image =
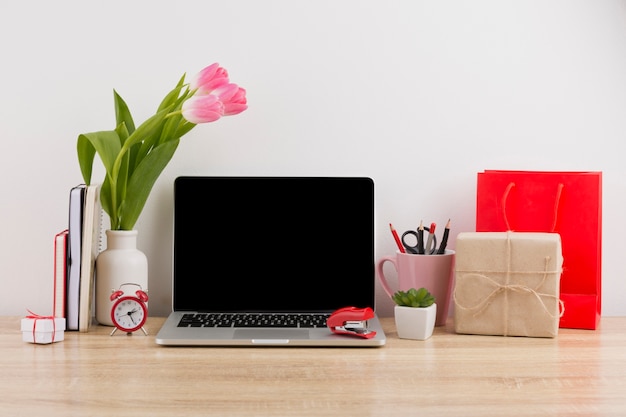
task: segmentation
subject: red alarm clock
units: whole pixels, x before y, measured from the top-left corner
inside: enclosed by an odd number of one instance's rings
[[[143,291],[139,284],[129,283],[121,284],[119,290],[113,290],[109,300],[114,301],[111,310],[111,318],[115,328],[110,335],[112,336],[118,329],[125,332],[129,335],[140,329],[147,335],[147,331],[143,328],[148,316],[147,304],[148,298],[147,292]],[[121,288],[126,285],[140,287],[133,295],[125,295]]]

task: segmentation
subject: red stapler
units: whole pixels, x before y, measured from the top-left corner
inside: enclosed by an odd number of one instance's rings
[[[369,307],[364,308],[348,307],[335,310],[327,320],[327,325],[333,333],[345,335],[351,335],[366,338],[371,338],[375,336],[377,332],[367,329],[368,325],[367,320],[374,317],[374,311]]]

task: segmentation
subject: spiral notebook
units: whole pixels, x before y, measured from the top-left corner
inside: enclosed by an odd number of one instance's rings
[[[316,346],[383,346],[386,339],[377,316],[368,321],[369,330],[375,331],[377,336],[368,339],[355,336],[333,334],[323,320],[304,326],[290,326],[281,321],[276,328],[266,322],[227,324],[196,320],[208,313],[275,317],[290,314],[319,318],[325,317],[341,307],[374,308],[375,294],[374,249],[374,183],[370,178],[358,177],[178,177],[174,185],[173,290],[173,310],[155,338],[159,345]]]

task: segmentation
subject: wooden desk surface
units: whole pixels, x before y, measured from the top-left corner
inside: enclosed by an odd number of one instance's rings
[[[398,340],[392,318],[382,319],[388,338],[386,347],[365,349],[291,348],[187,348],[156,346],[154,337],[163,322],[163,318],[150,318],[146,327],[151,335],[109,335],[111,328],[98,327],[88,333],[66,332],[64,341],[48,345],[38,345],[22,342],[19,318],[0,318],[0,414],[10,416],[180,416],[202,415],[231,416],[299,415],[322,416],[400,416],[404,415],[437,416],[626,416],[626,318],[603,318],[598,331],[561,329],[556,339],[455,335],[451,326],[436,328],[435,334],[427,341]]]

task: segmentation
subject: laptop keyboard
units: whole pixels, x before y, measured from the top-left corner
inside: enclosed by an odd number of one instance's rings
[[[257,328],[262,327],[285,328],[313,328],[326,327],[326,321],[330,314],[283,313],[188,313],[183,315],[177,327],[250,327]]]

